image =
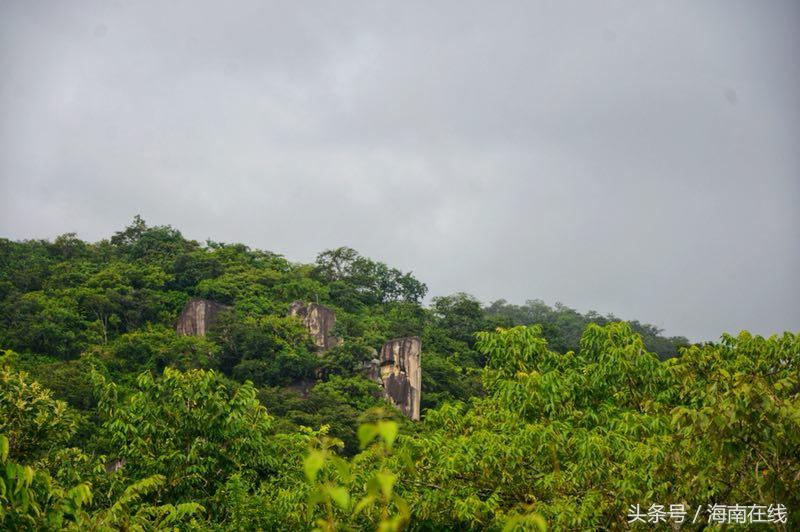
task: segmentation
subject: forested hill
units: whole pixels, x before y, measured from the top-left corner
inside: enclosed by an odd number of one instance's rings
[[[685,338],[662,336],[656,327],[532,301],[520,306],[497,301],[485,306],[464,292],[435,298],[423,306],[428,287],[413,276],[344,248],[320,252],[314,264],[294,264],[280,255],[241,245],[187,240],[172,226],[149,227],[139,218],[107,240],[89,244],[68,233],[53,240],[0,241],[0,355],[0,467],[0,523],[0,528],[157,529],[170,526],[203,529],[401,528],[415,522],[424,530],[515,527],[588,529],[613,523],[624,526],[626,505],[641,502],[717,501],[733,494],[767,493],[771,503],[797,501],[800,451],[797,398],[798,337],[790,334],[765,340],[745,334],[691,347]],[[365,376],[365,366],[389,339],[418,336],[422,346],[422,422],[410,423],[385,398],[380,384]],[[342,340],[321,355],[303,322],[287,312],[294,301],[321,303],[336,312],[335,336]],[[188,301],[197,297],[228,306],[206,336],[178,335],[174,325]]]
[[[370,404],[369,384],[360,379],[362,365],[391,337],[420,336],[424,353],[422,410],[481,394],[480,372],[486,360],[475,349],[475,332],[510,326],[540,324],[550,347],[559,352],[578,351],[581,334],[589,323],[605,324],[618,319],[593,313],[582,314],[559,304],[552,308],[537,300],[518,307],[498,300],[487,307],[465,293],[433,298],[429,308],[420,304],[428,291],[425,284],[411,275],[365,257],[348,248],[322,251],[314,264],[295,264],[272,252],[250,249],[245,245],[187,240],[172,226],[150,227],[138,216],[131,225],[98,243],[87,243],[68,233],[54,240],[0,241],[0,346],[19,352],[35,376],[73,406],[87,406],[91,396],[85,365],[78,357],[87,352],[102,360],[115,379],[125,382],[146,369],[161,371],[164,367],[216,369],[238,381],[252,380],[268,407],[291,423],[318,425],[333,416],[347,419],[333,431],[355,449],[354,420],[359,409]],[[314,352],[305,333],[286,311],[294,300],[320,302],[336,311],[336,334],[345,341],[320,359]],[[174,335],[174,324],[187,301],[195,296],[233,306],[235,310],[206,338],[185,338]],[[689,344],[685,338],[663,338],[656,327],[632,321],[630,326],[643,337],[646,346],[662,358],[676,356],[679,346]],[[295,391],[320,375],[326,383],[304,398]]]
[[[465,399],[479,392],[478,370],[485,362],[474,348],[475,332],[503,326],[540,324],[550,347],[560,352],[577,351],[581,334],[589,323],[605,324],[619,319],[594,313],[583,314],[557,303],[554,309],[537,300],[518,307],[499,300],[484,308],[476,299],[464,293],[434,298],[429,308],[420,304],[427,292],[426,285],[409,274],[359,255],[354,249],[342,248],[321,252],[314,264],[294,264],[273,252],[250,249],[242,244],[201,243],[183,238],[179,231],[168,226],[149,227],[138,216],[131,225],[99,243],[85,243],[72,234],[64,234],[53,241],[35,240],[16,242],[0,239],[0,346],[50,359],[55,364],[46,370],[53,376],[71,366],[57,362],[74,360],[87,350],[101,354],[124,374],[167,366],[215,368],[240,381],[250,379],[259,387],[285,386],[312,378],[320,364],[326,377],[353,377],[386,339],[412,335],[421,336],[425,357],[423,409],[437,406],[447,399]],[[174,338],[174,324],[186,302],[194,296],[234,306],[237,312],[225,331],[242,340],[227,344],[212,334],[210,340]],[[289,304],[296,300],[314,301],[334,308],[337,318],[337,335],[345,339],[343,345],[319,361],[292,320],[286,317]],[[678,355],[678,347],[689,344],[685,338],[664,338],[656,327],[631,321],[632,329],[641,334],[647,347],[664,359]]]
[[[61,235],[52,242],[41,240],[14,242],[0,238],[0,297],[5,310],[1,340],[15,348],[65,359],[73,358],[89,345],[103,343],[146,326],[159,325],[170,326],[189,297],[201,297],[236,305],[242,316],[285,315],[288,303],[295,299],[313,300],[334,307],[345,323],[342,334],[376,344],[376,334],[430,333],[472,345],[475,332],[500,326],[540,324],[550,345],[560,351],[577,350],[580,336],[588,323],[603,324],[620,320],[612,315],[582,314],[557,302],[555,309],[536,299],[517,306],[498,300],[485,307],[466,293],[434,298],[430,308],[422,309],[420,303],[427,292],[427,286],[409,274],[359,255],[354,249],[342,248],[321,252],[315,264],[295,264],[272,252],[252,250],[241,244],[201,243],[183,238],[180,232],[168,226],[149,227],[138,216],[131,226],[96,244],[85,243],[72,234]],[[657,327],[628,319],[634,330],[642,335],[647,347],[664,359],[677,355],[679,346],[689,345],[684,337],[664,338]],[[45,312],[55,319],[46,331],[29,328],[36,323],[35,312]],[[95,296],[102,291],[108,301],[102,306]],[[426,349],[427,356],[443,350]]]

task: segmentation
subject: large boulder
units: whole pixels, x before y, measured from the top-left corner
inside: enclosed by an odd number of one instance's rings
[[[385,394],[405,415],[413,420],[420,420],[421,388],[421,367],[420,363],[421,351],[421,340],[417,337],[408,337],[391,340],[385,343],[380,353],[380,375]]]
[[[336,319],[334,311],[327,307],[316,303],[306,303],[302,301],[294,301],[289,308],[289,315],[296,316],[301,319],[311,335],[316,346],[321,351],[327,350],[340,344],[343,341],[332,333],[336,323]]]
[[[176,330],[179,334],[195,336],[205,336],[208,330],[213,326],[217,319],[220,312],[231,307],[214,301],[196,298],[188,301],[179,318],[176,325]]]

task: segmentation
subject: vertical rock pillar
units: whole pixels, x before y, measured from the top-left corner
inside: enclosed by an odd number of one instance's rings
[[[334,347],[341,343],[341,339],[333,335],[332,332],[336,323],[336,319],[334,311],[327,307],[316,303],[311,303],[307,304],[301,301],[295,301],[289,306],[289,315],[299,317],[309,331],[318,350],[324,351]]]
[[[405,415],[413,420],[420,420],[421,386],[421,367],[420,363],[421,349],[421,340],[417,337],[408,337],[391,340],[385,343],[380,353],[380,375],[385,394]]]
[[[176,330],[180,335],[205,336],[210,327],[214,325],[220,312],[230,308],[229,306],[210,300],[194,298],[188,301],[183,310],[176,324]]]

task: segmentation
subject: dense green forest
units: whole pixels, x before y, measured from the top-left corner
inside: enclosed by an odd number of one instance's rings
[[[563,530],[657,526],[630,522],[630,505],[681,504],[704,512],[694,528],[709,526],[707,510],[715,504],[785,505],[788,516],[769,525],[791,530],[800,519],[800,336],[791,332],[765,339],[745,332],[692,346],[684,337],[665,337],[657,327],[534,300],[518,306],[502,300],[485,305],[464,292],[425,301],[427,286],[412,275],[344,248],[322,251],[313,264],[295,264],[280,255],[235,244],[191,241],[169,226],[148,227],[140,217],[107,240],[89,244],[68,233],[53,240],[0,241],[0,529],[148,530],[169,528],[210,530],[466,530]],[[412,423],[384,398],[380,384],[364,377],[364,366],[387,339],[417,335],[422,341],[422,421]],[[294,300],[319,302],[335,310],[341,344],[319,355],[304,324],[286,311]],[[177,335],[174,324],[189,298],[204,298],[231,306],[205,337]]]

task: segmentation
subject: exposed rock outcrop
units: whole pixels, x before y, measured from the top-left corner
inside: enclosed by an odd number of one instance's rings
[[[378,352],[374,348],[370,348],[371,353],[371,357],[369,361],[364,361],[362,365],[362,376],[379,384],[382,384],[382,381],[380,371],[381,364]]]
[[[342,340],[332,334],[336,321],[335,313],[329,308],[316,303],[306,303],[302,301],[294,301],[289,308],[289,314],[301,318],[311,335],[315,344],[319,350],[324,351],[341,344]]]
[[[220,312],[232,307],[213,301],[204,299],[191,299],[185,306],[181,315],[176,324],[176,330],[180,335],[205,336],[208,330],[213,326],[217,319]]]
[[[421,386],[421,367],[420,363],[421,349],[421,340],[417,337],[407,337],[391,340],[385,343],[381,351],[380,360],[380,376],[386,396],[408,417],[414,420],[420,420]]]
[[[363,363],[362,371],[364,377],[377,383],[382,384],[380,369],[380,359],[374,358],[369,361]]]
[[[116,458],[118,459],[113,459],[105,463],[105,467],[106,473],[114,473],[122,469],[125,463],[125,459]]]

